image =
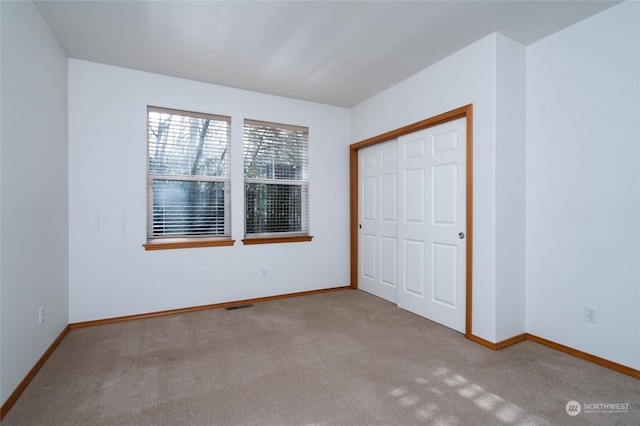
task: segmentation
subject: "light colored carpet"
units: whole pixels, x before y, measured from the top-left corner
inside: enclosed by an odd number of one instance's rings
[[[360,291],[347,290],[259,303],[250,308],[231,310],[219,309],[71,330],[2,422],[3,426],[52,425],[526,425],[640,425],[640,381],[528,341],[496,352],[466,340],[461,334],[400,309],[394,305]],[[567,415],[566,406],[571,399],[583,403],[629,403],[627,413],[581,413],[574,417]]]

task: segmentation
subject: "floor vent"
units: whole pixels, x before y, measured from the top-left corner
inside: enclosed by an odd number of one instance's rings
[[[241,309],[254,307],[254,305],[252,304],[244,304],[246,305],[241,305],[229,307],[224,308],[227,310],[227,311]]]

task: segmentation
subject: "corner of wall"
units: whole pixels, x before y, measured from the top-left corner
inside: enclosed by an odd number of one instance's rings
[[[640,196],[638,192],[640,148],[638,143],[640,107],[640,2],[623,2],[527,47],[527,124],[526,287],[527,333],[602,358],[634,368],[640,368],[640,269]],[[585,306],[598,307],[599,321],[595,323],[585,320]]]
[[[526,176],[525,171],[526,155],[526,47],[500,34],[496,34],[495,79],[495,218],[496,256],[495,258],[496,280],[495,288],[496,306],[496,341],[498,342],[520,335],[526,331],[525,299],[526,281],[525,266],[525,236]]]
[[[1,284],[1,314],[0,352],[2,359],[0,366],[0,400],[3,404],[51,344],[68,324],[68,248],[67,121],[67,56],[33,2],[0,2],[1,18],[0,28],[2,75],[0,94],[2,109],[1,147],[2,155],[2,190],[0,194],[1,219],[0,260],[2,265]],[[40,306],[46,306],[45,320],[39,324],[37,319]],[[46,206],[46,215],[34,207]]]

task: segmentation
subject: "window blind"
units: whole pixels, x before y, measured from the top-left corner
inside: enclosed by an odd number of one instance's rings
[[[245,232],[247,237],[262,237],[284,235],[307,235],[309,227],[308,220],[308,128],[245,119],[244,133],[245,215]]]
[[[148,239],[175,238],[230,237],[230,117],[218,116],[153,107],[148,107]]]

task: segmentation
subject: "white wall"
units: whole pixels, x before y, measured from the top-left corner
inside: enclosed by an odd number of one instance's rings
[[[527,239],[527,332],[636,369],[640,368],[640,31],[640,2],[626,2],[529,46],[527,50]],[[595,324],[585,322],[585,304],[598,307],[599,322]]]
[[[514,257],[524,257],[524,235],[522,231],[508,238],[497,241],[497,229],[502,227],[507,231],[516,226],[524,226],[524,207],[516,207],[518,218],[502,226],[496,223],[496,204],[498,199],[502,208],[513,201],[508,197],[518,190],[524,191],[524,176],[517,176],[510,186],[496,187],[496,172],[505,178],[516,168],[507,165],[503,156],[496,157],[496,145],[505,146],[513,142],[522,147],[516,149],[520,166],[524,166],[524,159],[520,151],[524,151],[524,111],[521,105],[512,108],[511,102],[524,100],[524,48],[498,34],[493,34],[482,39],[421,72],[364,102],[352,109],[351,126],[351,142],[357,142],[471,103],[474,107],[473,152],[474,169],[473,244],[473,334],[489,341],[497,342],[497,314],[503,322],[511,322],[513,326],[501,329],[500,338],[507,338],[524,332],[524,313],[496,303],[515,302],[519,307],[524,305],[524,279],[522,270],[511,270],[505,264]],[[510,241],[516,254],[503,260],[496,255],[505,253],[504,242],[498,254],[496,243]],[[495,292],[507,284],[520,287],[499,299]],[[521,73],[511,81],[502,81],[497,85],[496,80],[507,73]],[[496,126],[511,122],[510,127],[498,132]],[[497,287],[497,270],[504,285]],[[514,201],[522,203],[521,196]],[[504,336],[507,331],[514,334]],[[515,122],[509,120],[515,117]]]
[[[77,322],[341,286],[349,285],[349,179],[348,162],[349,110],[76,60],[69,60],[69,89],[70,323]],[[232,235],[236,246],[172,250],[145,251],[142,246],[146,239],[146,109],[149,105],[232,116]],[[313,242],[248,246],[243,246],[243,191],[242,128],[244,117],[310,127],[310,232],[314,237]],[[267,268],[267,278],[260,278],[261,268]]]
[[[0,204],[1,208],[0,278],[1,320],[1,382],[0,398],[3,403],[68,323],[68,230],[67,149],[67,58],[32,2],[0,2],[1,18],[1,101],[2,123],[0,144],[1,150]],[[45,307],[45,323],[38,326],[38,309],[41,305]]]
[[[526,185],[525,164],[526,140],[526,47],[504,36],[497,34],[496,39],[496,63],[495,82],[496,86],[495,121],[495,183],[496,201],[495,210],[496,254],[495,272],[496,322],[496,341],[499,342],[523,333],[526,329],[525,318],[525,189]]]

